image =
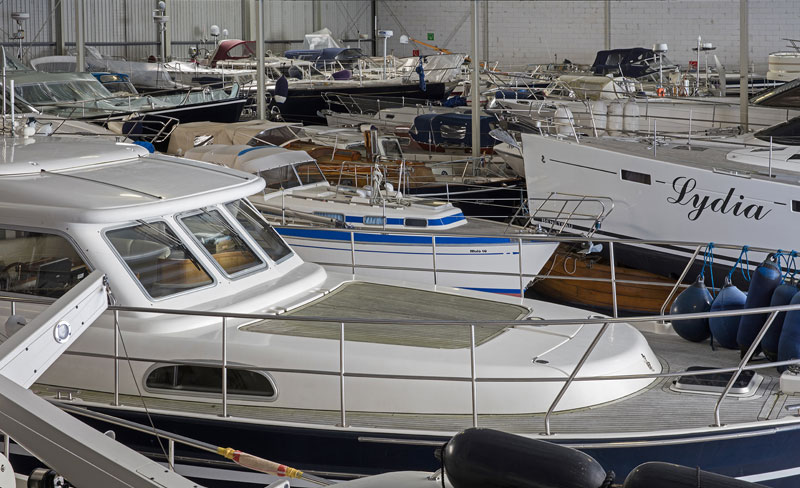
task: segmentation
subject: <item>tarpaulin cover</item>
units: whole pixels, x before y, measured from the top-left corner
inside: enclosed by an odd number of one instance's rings
[[[420,143],[438,146],[470,146],[472,137],[471,114],[425,114],[416,117],[412,128],[409,133],[412,139]],[[492,147],[498,142],[489,135],[491,128],[490,124],[495,118],[488,116],[480,116],[480,147]]]

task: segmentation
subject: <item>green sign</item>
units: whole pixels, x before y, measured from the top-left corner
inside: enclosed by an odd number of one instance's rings
[[[432,41],[434,40],[434,33],[427,33],[427,40]]]

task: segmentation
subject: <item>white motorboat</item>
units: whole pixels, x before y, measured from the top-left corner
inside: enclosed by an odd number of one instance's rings
[[[384,180],[378,165],[373,171],[373,184],[365,189],[333,185],[326,180],[316,161],[303,151],[293,151],[277,147],[236,145],[213,145],[193,148],[186,153],[187,158],[214,162],[259,175],[268,182],[264,193],[250,198],[253,203],[275,221],[277,230],[304,260],[322,264],[330,270],[361,275],[415,281],[520,296],[532,277],[538,273],[555,249],[556,243],[539,241],[531,230],[498,222],[465,217],[461,210],[450,203],[405,196]]]
[[[6,141],[0,166],[2,289],[7,298],[53,299],[72,287],[92,269],[106,272],[116,303],[113,311],[100,317],[32,388],[55,401],[112,414],[190,435],[202,430],[204,439],[217,445],[235,444],[240,449],[321,473],[362,474],[392,470],[436,468],[433,450],[457,431],[478,423],[533,437],[544,437],[582,449],[622,477],[645,459],[675,462],[780,486],[796,482],[797,456],[784,446],[797,441],[800,419],[781,408],[797,400],[797,393],[780,391],[776,374],[763,371],[735,397],[669,388],[671,375],[681,375],[693,363],[713,367],[738,364],[739,351],[709,351],[706,345],[686,342],[671,334],[640,331],[622,320],[591,316],[586,311],[534,301],[430,285],[411,285],[375,278],[355,280],[302,261],[243,198],[263,190],[264,180],[250,174],[205,163],[149,153],[136,146],[50,138]],[[203,467],[202,475],[240,481],[248,478],[199,453],[175,448],[179,471],[188,465]],[[156,457],[162,453],[150,438],[118,432],[118,439]],[[42,310],[43,304],[18,302],[13,324]]]

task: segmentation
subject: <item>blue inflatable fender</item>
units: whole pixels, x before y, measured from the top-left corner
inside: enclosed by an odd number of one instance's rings
[[[778,354],[778,360],[782,361],[800,358],[800,311],[787,311],[784,319],[779,341]],[[800,304],[800,291],[791,298],[790,305]],[[779,367],[778,370],[782,372],[787,367]]]
[[[677,296],[670,310],[671,315],[694,313],[702,313],[710,311],[712,303],[712,297],[705,285],[704,280],[704,276],[701,274],[694,283]],[[709,322],[707,318],[701,319],[694,319],[672,320],[672,327],[679,336],[687,340],[695,342],[699,342],[704,340],[710,336]]]
[[[762,339],[761,343],[761,347],[764,353],[770,361],[776,361],[778,356],[779,343],[784,322],[786,316],[786,312],[780,312],[776,317]],[[795,284],[784,283],[780,285],[774,290],[770,303],[770,307],[788,305],[799,290]]]
[[[768,307],[774,291],[780,283],[782,273],[772,253],[754,270],[750,284],[744,309]],[[737,340],[740,350],[744,353],[751,345],[766,321],[768,314],[741,315],[737,336]]]
[[[728,316],[726,317],[714,317],[709,319],[709,326],[713,338],[720,345],[725,348],[734,349],[738,349],[737,334],[741,316]],[[726,277],[722,288],[714,300],[711,306],[710,311],[714,312],[719,311],[726,311],[739,310],[745,307],[746,294],[733,285],[729,277]]]

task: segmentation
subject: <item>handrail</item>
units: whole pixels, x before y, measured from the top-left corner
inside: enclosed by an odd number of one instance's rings
[[[609,327],[609,323],[605,322],[589,346],[580,359],[549,407],[544,419],[545,427],[545,435],[551,435],[550,422],[550,417],[558,404],[562,398],[593,350],[599,342],[602,336]]]

